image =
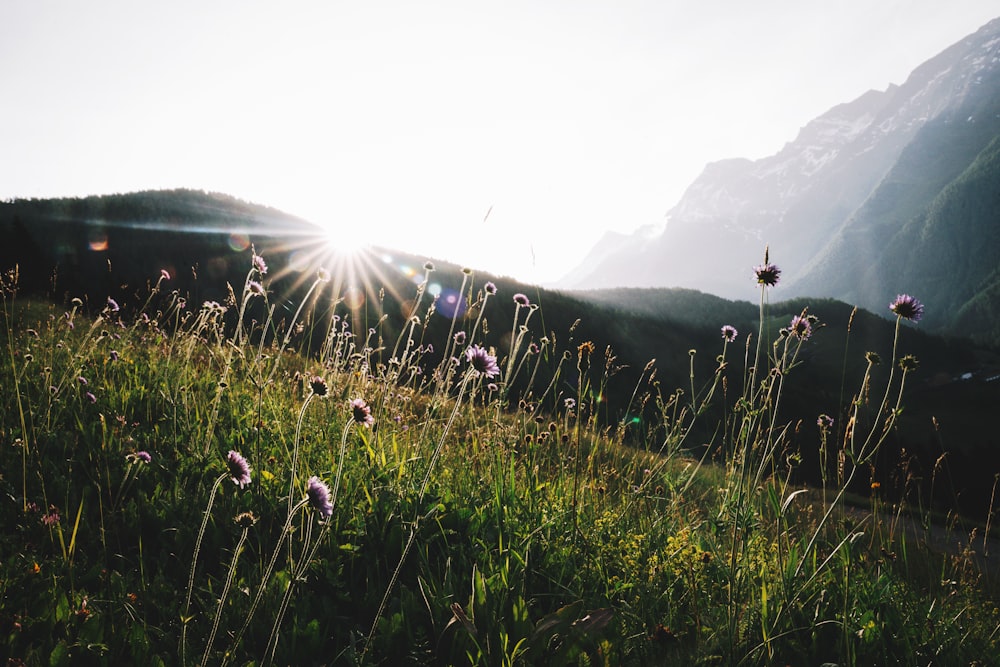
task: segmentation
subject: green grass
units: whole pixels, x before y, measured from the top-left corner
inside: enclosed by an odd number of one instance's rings
[[[611,665],[904,664],[967,665],[1000,653],[1000,616],[968,535],[955,534],[966,550],[938,552],[902,528],[912,504],[885,504],[878,493],[856,495],[873,477],[878,448],[894,427],[908,371],[890,362],[870,367],[848,406],[849,424],[838,424],[814,444],[826,461],[824,490],[796,486],[796,424],[818,416],[782,414],[784,379],[795,373],[801,339],[762,331],[700,354],[718,355],[715,374],[690,378],[668,387],[649,364],[631,395],[632,410],[653,418],[621,424],[606,418],[601,403],[615,359],[585,342],[564,345],[538,331],[533,307],[517,308],[503,344],[486,349],[503,371],[495,378],[478,373],[462,351],[491,339],[480,317],[498,298],[468,275],[463,290],[475,304],[443,340],[423,340],[433,309],[420,289],[399,339],[382,340],[381,322],[370,332],[355,331],[347,308],[334,297],[330,311],[303,308],[288,324],[271,321],[267,295],[254,294],[251,281],[267,280],[257,266],[225,309],[185,302],[159,281],[141,312],[82,313],[79,305],[19,301],[15,275],[6,275],[3,290],[0,451],[0,655],[11,664],[339,664]],[[232,449],[250,461],[252,482],[244,489],[234,483],[226,455]],[[421,358],[427,342],[460,360],[426,368]],[[316,475],[334,506],[328,519],[307,488]],[[372,426],[349,403],[356,398],[370,406]],[[715,434],[710,442],[694,441],[694,432]]]

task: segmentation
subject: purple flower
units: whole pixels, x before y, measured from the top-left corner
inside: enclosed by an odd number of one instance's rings
[[[229,450],[226,460],[226,463],[229,475],[233,482],[242,489],[247,485],[251,483],[251,470],[249,464],[243,456],[234,450]]]
[[[757,283],[769,287],[775,286],[779,281],[781,271],[775,264],[766,263],[755,267],[754,271]]]
[[[899,294],[896,298],[889,306],[890,310],[902,318],[916,322],[922,318],[924,311],[924,307],[922,303],[914,297],[904,294]]]
[[[817,420],[817,425],[822,429],[827,429],[831,428],[834,424],[834,419],[826,414],[820,414]]]
[[[520,306],[526,306],[530,305],[530,300],[525,294],[521,293],[516,293],[513,297],[514,302]]]
[[[484,375],[488,378],[494,377],[500,374],[500,370],[495,356],[491,355],[482,347],[478,345],[474,345],[466,350],[466,357],[476,371]]]
[[[734,342],[737,337],[738,333],[735,327],[727,324],[721,328],[721,334],[724,340],[728,343]]]
[[[326,396],[328,392],[328,386],[324,378],[317,376],[312,376],[309,382],[312,393],[320,397]]]
[[[88,385],[88,381],[85,377],[81,376],[80,376],[76,379],[78,379],[78,383],[82,386],[86,386]]]
[[[169,273],[166,269],[161,269],[161,279],[164,280],[170,280],[171,278],[170,274]]]
[[[565,398],[564,401],[564,405],[567,410],[573,410],[576,406],[576,400],[572,398]]]
[[[267,266],[263,257],[254,253],[252,260],[252,264],[253,268],[257,270],[260,275],[266,275],[268,270]]]
[[[119,353],[115,350],[111,350],[109,354],[110,360],[113,361],[118,361],[119,359]]]
[[[135,454],[135,459],[140,462],[147,464],[151,463],[152,459],[151,455],[145,450],[141,450]]]
[[[465,343],[467,336],[466,331],[460,331],[454,334],[454,341],[457,346],[461,346]]]
[[[360,398],[355,398],[350,403],[352,411],[352,416],[355,422],[364,426],[369,427],[374,423],[374,419],[371,414],[371,409],[364,400]]]
[[[324,518],[331,517],[333,510],[333,506],[330,499],[330,492],[328,486],[316,476],[311,476],[307,483],[307,495],[310,506],[319,511]]]
[[[108,296],[107,301],[107,305],[108,309],[112,312],[117,312],[120,310],[119,305],[115,300]]]
[[[492,282],[487,282],[484,286],[484,290],[486,294],[490,295],[494,295],[497,293],[497,289],[496,285]]]
[[[85,393],[85,396],[90,403],[94,404],[98,401],[96,397],[93,393],[89,391]]]
[[[808,318],[800,316],[794,316],[789,327],[789,331],[792,335],[801,340],[806,340],[812,335],[812,324]]]
[[[261,283],[257,281],[250,280],[247,284],[249,291],[254,295],[263,295],[265,291]]]

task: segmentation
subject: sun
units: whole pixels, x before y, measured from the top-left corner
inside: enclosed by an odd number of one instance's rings
[[[335,225],[329,224],[324,225],[317,225],[321,237],[329,252],[336,255],[350,256],[359,253],[365,249],[369,249],[371,245],[365,241],[362,234],[346,232],[342,229],[338,229]]]
[[[358,313],[363,307],[381,302],[388,293],[397,303],[403,300],[395,286],[401,282],[400,276],[407,280],[412,279],[404,267],[385,252],[375,248],[353,233],[345,233],[332,227],[313,224],[307,231],[284,237],[284,241],[267,249],[286,257],[286,263],[271,277],[284,283],[290,291],[306,290],[328,304],[327,308],[342,308]]]

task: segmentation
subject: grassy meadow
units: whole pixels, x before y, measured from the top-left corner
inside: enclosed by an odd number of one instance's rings
[[[850,330],[851,322],[823,322],[808,311],[778,326],[738,332],[720,320],[717,348],[690,351],[691,371],[685,378],[659,378],[652,360],[621,402],[646,419],[608,419],[600,403],[617,363],[614,351],[541,327],[542,312],[525,294],[508,294],[465,270],[460,291],[468,307],[445,316],[425,287],[432,265],[401,315],[361,325],[322,269],[290,316],[276,317],[266,257],[246,256],[246,278],[221,302],[193,303],[155,266],[145,303],[50,303],[18,296],[16,270],[3,276],[0,381],[0,656],[9,665],[868,665],[998,665],[1000,624],[995,585],[983,565],[992,526],[951,532],[904,492],[901,502],[884,497],[874,471],[880,447],[893,431],[918,361],[907,353],[907,335],[923,309],[914,298],[896,299],[891,358],[849,347],[843,354],[864,359],[866,371],[835,415],[785,415],[786,381],[797,372],[805,340],[822,339],[824,326]],[[820,425],[812,451],[823,483],[808,488],[793,482],[804,457],[790,443],[802,423]],[[768,296],[781,271],[766,259],[755,271],[760,289],[760,323],[769,323]],[[512,322],[491,315],[499,302],[514,305]],[[712,373],[695,373],[695,357],[715,359]],[[430,340],[429,323],[448,333]]]

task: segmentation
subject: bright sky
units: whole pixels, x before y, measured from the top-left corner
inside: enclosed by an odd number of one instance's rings
[[[913,68],[1000,14],[995,0],[692,1],[584,0],[307,2],[175,0],[156,4],[129,0],[4,0],[0,7],[0,198],[74,196],[181,187],[223,192],[330,225],[346,243],[373,242],[535,282],[555,281],[579,263],[607,228],[628,233],[641,225],[658,224],[707,162],[732,157],[760,158],[775,153],[806,123],[834,105],[904,80]]]

